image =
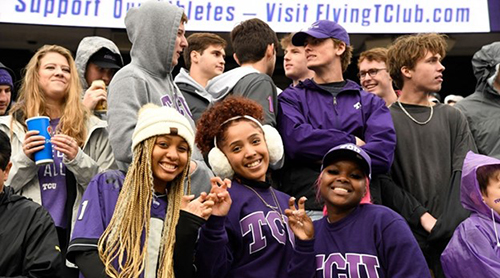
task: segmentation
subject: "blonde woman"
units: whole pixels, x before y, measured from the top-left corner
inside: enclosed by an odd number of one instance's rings
[[[193,195],[183,197],[185,180],[189,172],[189,162],[194,145],[194,133],[188,120],[174,109],[149,104],[140,109],[137,123],[132,137],[133,159],[127,173],[116,170],[105,172],[95,176],[84,195],[68,252],[68,260],[75,261],[84,277],[174,277],[174,268],[176,277],[190,277],[194,276],[193,259],[194,248],[198,229],[211,214],[214,203],[207,194],[203,193],[195,200]],[[226,190],[220,196],[229,198]]]
[[[45,45],[39,49],[31,59],[25,69],[25,74],[17,102],[12,108],[9,116],[0,119],[0,129],[9,134],[12,146],[12,170],[6,184],[12,187],[15,192],[28,197],[45,207],[53,218],[57,228],[61,249],[64,255],[69,238],[71,227],[84,191],[93,176],[115,165],[109,141],[105,123],[94,116],[81,104],[80,97],[81,86],[73,58],[67,49],[56,45]],[[25,120],[35,116],[48,116],[53,133],[52,139],[54,163],[38,167],[34,160],[34,153],[44,148],[45,138],[36,131],[27,131]],[[65,273],[63,277],[74,277],[77,271]]]

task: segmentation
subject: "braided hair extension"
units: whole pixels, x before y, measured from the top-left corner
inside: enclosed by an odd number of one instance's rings
[[[111,220],[103,235],[99,238],[98,247],[99,255],[105,266],[105,271],[108,276],[115,278],[127,278],[138,277],[145,270],[149,235],[151,205],[153,197],[153,177],[151,163],[151,157],[157,135],[143,141],[134,148],[133,162],[129,168]],[[186,166],[181,175],[177,176],[170,184],[168,191],[168,206],[165,218],[159,255],[158,278],[174,277],[173,268],[173,253],[175,242],[175,229],[179,218],[181,201],[184,191],[184,181],[187,176],[190,168]],[[111,264],[116,260],[118,261],[118,270]],[[190,160],[191,150],[188,151],[188,161]],[[191,182],[188,178],[188,190]],[[140,242],[144,235],[144,242]]]

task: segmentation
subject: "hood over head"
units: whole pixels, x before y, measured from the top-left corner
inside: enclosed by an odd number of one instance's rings
[[[483,202],[478,180],[477,179],[477,169],[482,166],[500,164],[500,160],[498,159],[483,155],[473,153],[472,151],[469,151],[466,156],[463,164],[461,186],[461,202],[464,208],[468,210],[485,216],[491,219],[492,209]],[[494,214],[496,222],[500,222],[500,215],[495,212]]]
[[[172,60],[178,30],[183,13],[183,9],[167,2],[151,1],[146,1],[139,7],[130,8],[125,18],[125,24],[128,36],[132,44],[131,53],[132,63],[137,65],[146,70],[151,74],[163,77],[170,74],[173,69],[172,64]]]
[[[91,84],[87,84],[85,77],[86,68],[90,57],[97,52],[103,48],[105,48],[109,50],[113,53],[118,55],[121,63],[123,66],[123,59],[119,50],[115,43],[108,39],[102,37],[96,36],[90,36],[82,39],[79,44],[76,52],[75,61],[78,73],[83,89],[83,91],[87,90],[90,85]]]
[[[478,51],[474,55],[472,59],[472,65],[474,74],[477,80],[476,87],[476,91],[484,91],[484,90],[488,84],[492,87],[492,82],[499,73],[500,55],[500,42],[495,42],[484,46]]]

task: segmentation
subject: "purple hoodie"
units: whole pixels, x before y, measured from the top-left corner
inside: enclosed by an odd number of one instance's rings
[[[316,162],[320,161],[325,153],[333,147],[345,143],[356,143],[355,136],[365,141],[366,145],[362,147],[370,156],[372,160],[372,169],[375,174],[387,173],[392,165],[396,141],[395,131],[390,112],[382,99],[370,93],[363,91],[360,86],[352,81],[348,80],[342,91],[336,97],[319,87],[314,81],[308,79],[294,87],[288,88],[278,97],[279,110],[278,115],[278,129],[282,137],[287,155],[293,163]]]
[[[497,232],[500,231],[500,215],[488,207],[483,201],[476,176],[476,172],[479,167],[487,165],[500,164],[500,160],[490,157],[473,153],[469,151],[465,159],[462,172],[461,195],[461,202],[464,208],[472,212],[470,217],[465,220],[457,227],[451,240],[442,254],[441,259],[443,269],[447,277],[451,278],[458,277],[500,277],[500,239]]]

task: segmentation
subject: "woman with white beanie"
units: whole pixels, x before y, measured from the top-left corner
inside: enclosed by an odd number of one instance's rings
[[[68,260],[75,262],[85,277],[175,277],[191,277],[194,271],[192,264],[193,253],[198,229],[210,215],[214,203],[205,192],[195,199],[193,195],[183,196],[185,180],[189,172],[189,163],[194,143],[194,133],[189,122],[174,109],[147,104],[139,111],[138,120],[132,137],[133,160],[126,174],[117,170],[104,172],[94,177],[84,195],[68,252]],[[190,181],[186,190],[190,191]]]

